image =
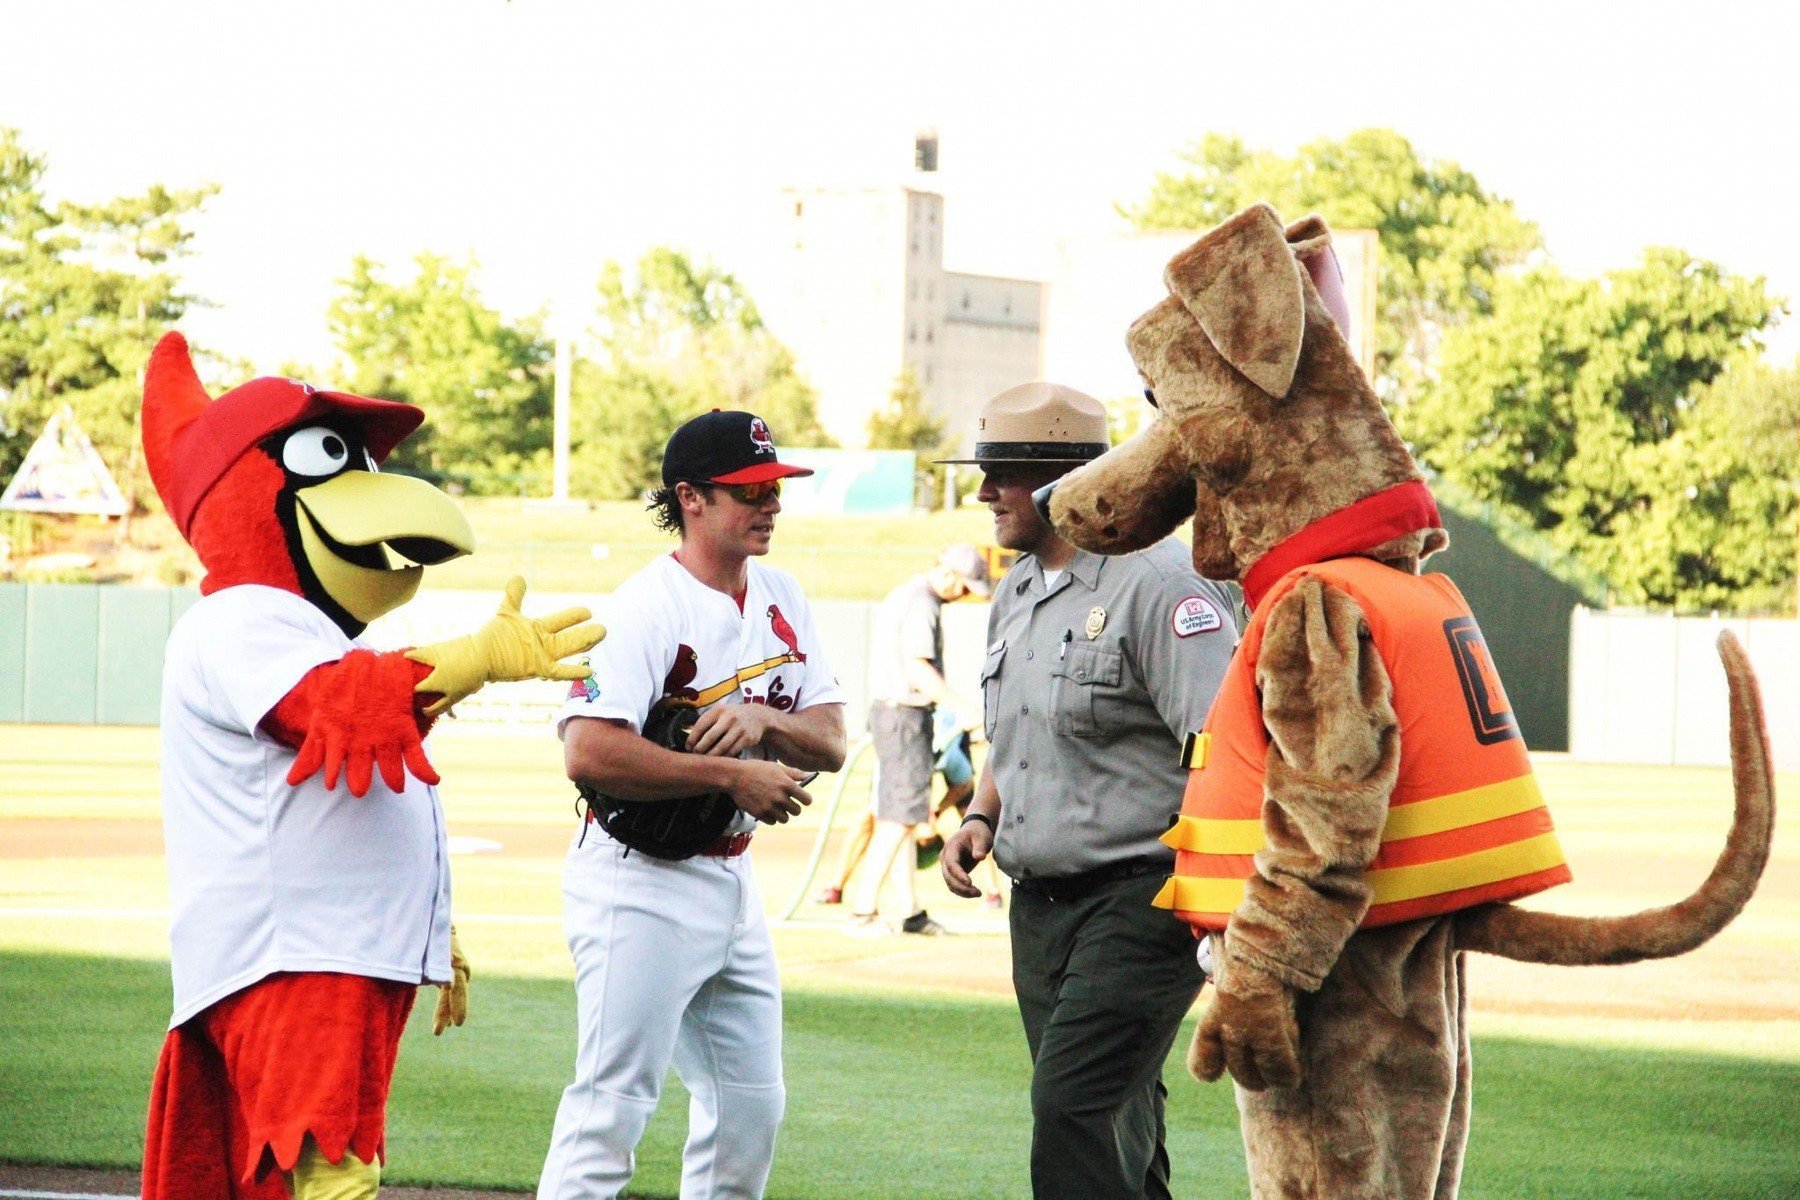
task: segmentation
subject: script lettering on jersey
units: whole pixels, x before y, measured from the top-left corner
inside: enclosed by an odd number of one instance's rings
[[[785,682],[781,677],[777,676],[763,695],[757,695],[748,685],[743,688],[743,703],[765,704],[779,711],[789,711],[797,706],[801,694],[797,692],[790,696],[785,694]]]

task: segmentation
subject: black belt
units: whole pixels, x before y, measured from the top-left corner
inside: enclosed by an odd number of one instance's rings
[[[1151,875],[1167,875],[1173,871],[1173,861],[1160,858],[1136,858],[1108,864],[1079,874],[1048,878],[1035,877],[1012,880],[1014,890],[1060,903],[1083,898],[1105,884]]]

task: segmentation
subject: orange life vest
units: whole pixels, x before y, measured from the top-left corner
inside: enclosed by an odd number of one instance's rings
[[[1364,558],[1352,557],[1296,568],[1272,586],[1253,614],[1205,723],[1185,752],[1191,769],[1178,822],[1162,839],[1177,850],[1175,874],[1155,900],[1201,930],[1222,930],[1244,897],[1245,882],[1255,871],[1253,855],[1266,845],[1261,817],[1268,738],[1254,673],[1268,614],[1277,601],[1307,576],[1316,577],[1350,594],[1361,607],[1391,681],[1402,755],[1379,852],[1366,873],[1375,893],[1363,927],[1380,926],[1528,895],[1571,879],[1507,699],[1474,619],[1456,585],[1441,574],[1415,576]]]

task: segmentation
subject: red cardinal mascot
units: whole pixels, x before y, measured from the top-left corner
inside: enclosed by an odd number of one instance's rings
[[[159,496],[206,569],[201,598],[177,623],[167,644],[161,724],[165,836],[172,897],[173,1016],[153,1084],[143,1176],[143,1200],[372,1196],[378,1188],[389,1081],[418,985],[442,986],[434,1031],[463,1022],[468,972],[452,931],[444,820],[423,738],[437,715],[490,680],[582,677],[585,669],[555,661],[591,647],[603,633],[578,609],[533,622],[518,614],[524,581],[513,580],[500,613],[476,634],[412,651],[377,653],[356,643],[368,623],[414,595],[425,567],[472,552],[473,534],[456,504],[421,480],[378,473],[378,463],[423,420],[419,408],[260,377],[211,400],[195,374],[184,339],[171,332],[156,347],[147,369],[142,427],[146,460]]]

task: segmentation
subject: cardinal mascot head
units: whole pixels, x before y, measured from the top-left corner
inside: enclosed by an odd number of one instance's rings
[[[317,388],[286,377],[258,377],[211,399],[198,378],[184,337],[171,331],[157,343],[146,372],[142,438],[151,478],[170,515],[207,570],[200,589],[208,594],[233,585],[258,584],[300,594],[353,637],[377,617],[409,601],[419,586],[424,568],[473,552],[473,534],[463,513],[446,495],[419,479],[379,473],[380,463],[423,421],[422,410],[410,405]]]

